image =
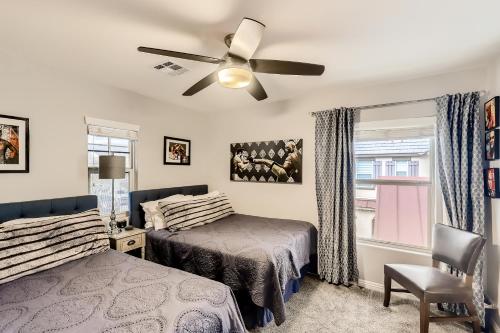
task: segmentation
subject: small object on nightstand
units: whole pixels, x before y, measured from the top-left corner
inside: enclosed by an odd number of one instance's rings
[[[125,226],[124,229],[128,231],[135,229],[133,228],[135,227],[128,225],[130,226]]]
[[[141,248],[141,258],[144,259],[145,257],[145,230],[141,229],[132,228],[132,230],[125,230],[117,234],[114,234],[109,236],[111,248],[118,251],[122,252],[126,252],[137,249]]]
[[[119,220],[121,221],[117,221],[117,227],[120,229],[124,229],[126,227],[127,223],[127,221],[125,220]]]

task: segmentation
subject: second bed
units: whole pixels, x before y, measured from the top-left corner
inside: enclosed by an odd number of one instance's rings
[[[177,268],[224,283],[230,287],[234,292],[247,327],[264,326],[274,318],[278,326],[286,320],[285,303],[291,295],[299,289],[301,280],[306,273],[315,271],[316,263],[316,246],[317,230],[311,223],[301,221],[259,217],[239,214],[233,214],[218,221],[188,230],[172,232],[165,230],[149,230],[147,234],[147,246],[146,255],[149,260],[168,266]],[[145,222],[141,203],[168,197],[175,194],[194,195],[206,194],[209,190],[206,185],[192,186],[131,192],[130,196],[131,212],[130,223],[137,227],[144,228]]]

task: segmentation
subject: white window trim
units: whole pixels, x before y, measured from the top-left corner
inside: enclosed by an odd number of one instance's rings
[[[365,238],[361,237],[357,237],[357,245],[370,246],[378,247],[380,248],[394,250],[404,252],[408,252],[421,254],[430,255],[432,252],[430,247],[425,247],[412,245],[408,245],[397,243],[379,240]]]
[[[382,131],[386,130],[415,129],[432,126],[434,129],[434,136],[431,141],[430,166],[431,181],[417,180],[403,180],[399,181],[382,179],[372,180],[355,180],[355,183],[376,184],[374,183],[387,185],[392,184],[423,185],[425,184],[430,185],[434,184],[434,186],[430,186],[428,201],[428,205],[433,208],[428,209],[428,230],[427,240],[428,244],[425,246],[419,246],[397,243],[374,239],[361,237],[356,237],[358,244],[371,245],[398,251],[409,251],[427,254],[431,252],[432,238],[432,229],[433,225],[443,220],[443,204],[442,199],[442,195],[439,184],[438,172],[436,164],[436,126],[436,117],[422,117],[418,118],[411,118],[383,121],[360,122],[355,125],[355,132],[360,131]],[[353,139],[356,141],[356,132]]]

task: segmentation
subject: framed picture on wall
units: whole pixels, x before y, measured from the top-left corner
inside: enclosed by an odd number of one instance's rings
[[[485,103],[484,107],[485,115],[485,129],[490,130],[500,126],[499,124],[500,118],[500,97],[496,96]]]
[[[486,132],[485,141],[485,146],[486,160],[495,160],[499,158],[500,156],[500,130],[498,129],[493,129],[495,130],[488,131]]]
[[[191,145],[190,140],[176,138],[164,136],[164,165],[190,165],[191,157]]]
[[[29,120],[30,119],[4,115],[0,115],[0,173],[29,173]]]
[[[485,194],[487,197],[494,198],[499,198],[500,196],[500,190],[499,169],[497,168],[487,168],[489,169],[485,169],[485,175],[484,173],[485,183]]]

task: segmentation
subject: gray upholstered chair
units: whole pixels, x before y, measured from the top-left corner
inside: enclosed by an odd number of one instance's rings
[[[401,264],[389,264],[384,266],[384,285],[385,289],[384,306],[389,307],[391,291],[413,293],[420,301],[420,333],[427,333],[429,329],[429,322],[456,321],[471,321],[473,325],[473,333],[480,333],[480,321],[473,303],[473,296],[472,283],[474,270],[479,256],[486,240],[480,235],[436,223],[433,230],[433,238],[432,251],[433,267]],[[469,316],[430,316],[430,303],[464,303],[469,311]],[[465,273],[463,279],[439,269],[440,262],[445,263]],[[391,289],[391,283],[392,279],[407,289]]]

